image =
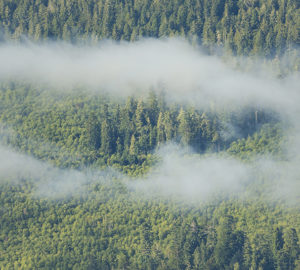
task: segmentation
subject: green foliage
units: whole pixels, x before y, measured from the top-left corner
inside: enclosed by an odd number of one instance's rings
[[[34,183],[31,179],[23,179],[13,184],[4,176],[0,176],[0,269],[296,269],[300,267],[299,231],[300,227],[299,206],[291,207],[278,202],[271,205],[258,196],[256,201],[229,199],[224,201],[216,200],[194,205],[183,205],[173,199],[145,199],[143,195],[132,191],[119,179],[109,177],[86,184],[84,191],[59,200],[38,195],[39,185],[43,178]],[[228,112],[211,109],[202,110],[176,104],[167,104],[163,92],[159,96],[152,91],[148,97],[129,97],[126,102],[109,96],[88,94],[78,89],[75,95],[20,82],[1,82],[0,93],[0,142],[61,168],[72,167],[77,169],[113,167],[134,178],[148,172],[157,159],[152,153],[165,143],[172,141],[191,148],[197,153],[225,151],[231,155],[247,161],[260,155],[271,155],[279,160],[285,158],[282,146],[285,142],[282,125],[271,112],[259,111],[254,107],[243,111],[238,108]],[[222,47],[230,53],[240,55],[256,55],[272,58],[275,66],[285,65],[277,57],[285,55],[297,62],[297,52],[292,49],[299,44],[299,0],[194,0],[162,1],[138,0],[128,1],[94,0],[0,0],[0,41],[22,41],[25,37],[37,42],[52,40],[63,40],[74,43],[96,43],[102,39],[135,41],[142,37],[184,36],[194,43],[200,42],[210,53]],[[249,187],[259,193],[263,187],[254,185]]]
[[[257,158],[258,155],[273,155],[273,157],[277,157],[284,158],[286,154],[283,152],[284,146],[283,131],[279,124],[266,124],[261,128],[259,132],[253,134],[253,136],[248,136],[248,138],[244,138],[233,142],[227,150],[228,153],[237,156],[242,159],[246,159]]]
[[[91,1],[75,0],[62,1],[58,0],[40,1],[18,0],[2,0],[0,7],[0,28],[2,28],[2,39],[22,40],[26,36],[33,40],[63,40],[71,42],[96,42],[101,39],[110,38],[117,40],[123,40],[134,41],[141,37],[184,36],[199,41],[211,51],[216,47],[223,46],[229,51],[242,55],[258,54],[273,58],[277,55],[282,55],[286,50],[290,50],[299,43],[299,1],[269,1],[259,0],[255,1],[237,0],[194,0],[172,1],[164,0],[160,1],[146,0],[122,1],[95,0]]]
[[[180,107],[175,104],[166,105],[163,95],[157,95],[152,91],[146,99],[131,97],[126,102],[104,95],[87,94],[80,90],[75,90],[73,95],[41,87],[38,91],[32,84],[16,83],[2,83],[0,94],[0,118],[2,142],[17,148],[40,159],[49,161],[60,167],[73,167],[80,168],[91,165],[98,167],[109,165],[130,172],[130,166],[137,166],[146,170],[151,162],[151,155],[156,148],[167,142],[176,142],[191,147],[198,153],[220,151],[228,149],[229,153],[236,153],[241,156],[248,150],[254,153],[259,152],[254,147],[269,152],[279,152],[277,141],[281,139],[276,127],[269,128],[265,127],[261,129],[260,135],[255,134],[253,138],[243,139],[233,143],[237,136],[245,138],[260,130],[260,126],[276,120],[268,112],[259,111],[259,118],[255,117],[258,112],[251,109],[241,113],[239,108],[232,112],[209,110],[205,111],[189,107]],[[227,134],[232,127],[236,129],[236,134]],[[272,149],[272,144],[278,148]]]
[[[217,269],[294,269],[299,262],[299,208],[286,206],[280,203],[269,204],[258,196],[256,201],[246,199],[242,202],[235,199],[217,200],[189,205],[180,204],[176,199],[151,198],[145,199],[143,195],[129,189],[122,180],[108,175],[106,179],[99,179],[85,184],[85,188],[65,198],[43,197],[38,193],[42,180],[23,179],[13,184],[2,175],[0,181],[0,269],[7,269]],[[275,117],[269,113],[250,108],[243,111],[237,109],[230,112],[211,110],[203,111],[188,106],[182,107],[175,104],[167,104],[163,96],[151,92],[147,98],[129,97],[127,102],[103,95],[88,94],[78,89],[72,94],[46,89],[19,82],[2,82],[0,94],[0,128],[1,142],[60,167],[74,167],[79,169],[87,166],[98,168],[112,166],[134,177],[145,174],[158,159],[151,153],[167,141],[173,141],[192,148],[199,153],[225,150],[232,155],[245,159],[257,154],[269,154],[281,158],[282,129]],[[240,139],[228,132],[233,126]],[[265,187],[254,184],[249,189],[258,190]]]
[[[299,208],[289,209],[279,205],[273,206],[261,202],[243,203],[234,201],[214,202],[203,205],[183,206],[167,200],[143,200],[141,196],[130,191],[119,181],[97,181],[88,185],[86,190],[67,199],[56,200],[38,197],[33,193],[39,183],[23,181],[13,186],[2,182],[0,191],[1,215],[0,246],[1,256],[0,263],[1,269],[21,268],[50,269],[205,269],[293,269],[299,256]],[[280,231],[281,235],[278,239],[278,228],[284,228]]]

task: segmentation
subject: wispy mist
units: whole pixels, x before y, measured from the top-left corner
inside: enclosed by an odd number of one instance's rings
[[[161,148],[157,154],[161,159],[159,165],[143,180],[135,181],[132,185],[136,190],[145,192],[145,196],[160,196],[169,197],[173,196],[182,200],[199,201],[204,201],[209,199],[217,194],[225,197],[239,195],[239,193],[244,191],[246,184],[250,179],[251,175],[251,171],[249,166],[231,157],[214,155],[200,156],[191,152],[191,149],[183,148],[174,144],[170,144]]]
[[[266,106],[279,109],[292,107],[300,100],[298,91],[299,77],[295,76],[284,79],[278,79],[258,65],[252,69],[251,73],[242,72],[232,68],[218,57],[205,55],[201,52],[200,48],[191,46],[187,41],[173,38],[161,40],[147,39],[132,43],[117,43],[110,41],[103,42],[94,47],[78,46],[62,43],[53,43],[38,45],[32,43],[15,45],[9,44],[0,46],[0,78],[16,78],[43,83],[62,88],[82,85],[92,89],[125,96],[134,93],[145,93],[151,88],[159,91],[163,89],[170,99],[192,102],[196,105],[201,106],[209,105],[213,102],[220,105],[249,105]]]
[[[170,144],[161,148],[157,154],[161,157],[161,161],[157,167],[148,175],[145,178],[129,183],[129,186],[135,190],[142,193],[144,198],[148,199],[154,197],[175,198],[180,201],[194,203],[233,198],[241,200],[255,200],[259,199],[268,202],[274,202],[281,200],[289,204],[296,205],[300,202],[300,196],[299,191],[300,185],[299,178],[300,172],[295,163],[291,162],[283,162],[264,156],[257,157],[254,162],[248,163],[224,154],[211,154],[202,156],[192,153],[191,149],[183,148],[177,145]]]
[[[0,183],[4,183],[17,184],[22,182],[23,180],[31,182],[35,186],[33,196],[38,197],[54,198],[59,199],[67,198],[74,195],[80,195],[86,192],[88,184],[97,182],[100,183],[105,181],[109,178],[116,177],[121,177],[116,171],[107,169],[107,170],[98,171],[92,170],[81,171],[73,169],[64,169],[58,168],[46,162],[43,162],[34,158],[11,149],[0,145]]]
[[[287,147],[291,154],[289,162],[278,163],[267,157],[258,157],[255,163],[250,165],[225,155],[219,156],[204,156],[192,155],[189,151],[173,146],[160,149],[157,155],[161,156],[161,162],[155,170],[143,179],[132,181],[126,177],[118,174],[131,189],[150,195],[167,197],[178,196],[188,200],[206,200],[218,193],[227,196],[244,196],[251,181],[257,181],[259,174],[273,183],[261,192],[270,198],[292,198],[293,202],[299,198],[299,160],[300,140],[298,134],[300,130],[299,118],[300,93],[299,89],[300,81],[298,74],[280,80],[264,69],[247,73],[232,68],[217,57],[204,55],[199,49],[182,40],[177,39],[155,40],[150,39],[132,43],[116,43],[108,41],[94,47],[79,47],[62,43],[54,43],[46,45],[37,45],[33,44],[19,45],[3,44],[0,48],[0,79],[17,79],[47,84],[59,89],[81,85],[94,91],[106,91],[114,95],[145,94],[150,88],[159,91],[164,90],[168,98],[183,102],[189,102],[197,106],[240,106],[255,106],[275,111],[292,124],[294,132]],[[44,196],[68,196],[82,190],[85,184],[98,178],[105,173],[101,171],[89,173],[66,169],[59,169],[8,149],[0,147],[0,179],[11,179],[16,180],[25,179],[42,180],[37,187],[37,194]],[[232,136],[233,128],[228,127],[230,132],[223,136]]]
[[[300,186],[299,177],[300,173],[296,163],[288,162],[284,163],[265,158],[261,158],[250,164],[225,155],[209,155],[201,156],[192,153],[191,149],[183,148],[174,144],[168,144],[160,149],[156,154],[161,160],[144,178],[132,179],[112,169],[100,170],[86,170],[80,171],[72,169],[59,169],[49,164],[2,146],[0,148],[0,183],[18,184],[25,180],[31,182],[34,187],[32,196],[37,198],[66,199],[74,196],[86,194],[89,190],[91,184],[112,184],[111,179],[116,179],[131,191],[127,196],[137,196],[147,200],[163,198],[167,199],[172,198],[185,203],[196,203],[223,199],[234,198],[242,200],[259,198],[271,202],[281,200],[294,205],[300,202],[299,191]]]

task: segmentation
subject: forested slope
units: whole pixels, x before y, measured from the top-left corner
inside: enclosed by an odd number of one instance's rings
[[[167,142],[173,142],[192,148],[196,153],[216,152],[228,149],[233,141],[250,136],[266,124],[274,124],[279,122],[275,114],[249,106],[248,108],[237,107],[231,110],[224,110],[213,108],[201,109],[176,103],[168,103],[164,94],[158,95],[151,91],[145,98],[128,97],[127,100],[117,99],[108,95],[94,94],[86,94],[81,89],[76,95],[72,95],[56,92],[49,89],[38,89],[30,84],[16,83],[3,83],[0,94],[0,120],[2,124],[2,141],[21,149],[45,160],[52,159],[57,166],[70,166],[78,168],[94,164],[103,165],[119,164],[122,166],[138,164],[142,164],[156,148],[163,145]],[[269,139],[263,134],[264,145],[275,139],[275,134],[280,132],[279,123]],[[270,151],[280,151],[276,143]]]
[[[32,187],[24,182],[15,186],[1,185],[1,221],[0,244],[1,255],[0,264],[2,269],[58,269],[216,269],[275,269],[299,269],[295,266],[299,251],[299,210],[278,205],[274,206],[261,201],[243,202],[235,201],[219,202],[215,201],[202,206],[176,205],[173,201],[135,199],[133,194],[120,185],[96,184],[90,186],[87,194],[57,201],[43,198],[36,198],[32,192]]]
[[[136,0],[130,1],[104,0],[94,1],[76,0],[72,1],[46,0],[31,1],[27,0],[1,0],[0,5],[0,27],[3,33],[2,38],[18,40],[27,37],[33,40],[62,40],[76,42],[81,42],[85,40],[95,41],[106,38],[133,41],[143,37],[152,37],[183,36],[194,39],[209,48],[224,47],[229,51],[241,55],[263,55],[269,57],[279,56],[299,45],[299,0],[186,0],[168,1]]]
[[[299,134],[299,92],[297,88],[299,65],[299,0],[133,0],[129,1],[107,0],[0,0],[0,50],[5,61],[0,62],[0,269],[260,269],[300,269]],[[136,74],[127,74],[127,64],[137,61],[129,71],[159,71],[157,76],[142,76],[135,82]],[[164,60],[152,56],[162,48],[167,48],[170,53]],[[265,71],[261,63],[273,65],[277,69],[275,76]],[[105,67],[97,71],[96,60],[103,60]],[[122,76],[121,84],[109,84],[106,77],[116,81]],[[172,63],[183,64],[181,69],[172,69]],[[180,42],[169,40],[171,36],[184,38]],[[171,86],[182,87],[175,96]],[[120,57],[130,51],[132,59]],[[128,48],[139,49],[139,54],[135,55]],[[147,69],[142,65],[154,63],[154,67]],[[222,61],[216,60],[219,53],[225,56]],[[146,37],[135,47],[131,44]],[[149,55],[150,46],[158,47]],[[149,38],[163,38],[157,43]],[[163,84],[172,78],[177,82]],[[135,91],[127,91],[130,86],[136,87]],[[117,69],[119,58],[123,68]],[[77,77],[79,84],[69,81]],[[178,57],[177,52],[184,52],[182,58]],[[249,76],[242,72],[253,70]],[[176,61],[166,64],[173,57]],[[39,61],[30,61],[39,56]]]
[[[74,172],[63,171],[71,167],[79,169],[90,168],[98,169],[110,165],[134,176],[146,174],[158,161],[153,155],[155,148],[171,140],[183,146],[191,146],[199,153],[209,153],[227,150],[230,155],[246,160],[259,154],[267,154],[280,159],[285,158],[282,146],[282,125],[277,118],[266,112],[258,112],[253,109],[231,111],[201,110],[176,104],[167,104],[163,97],[151,92],[148,97],[142,98],[129,97],[127,101],[80,91],[72,95],[18,83],[3,83],[1,87],[1,143],[62,168],[61,175],[63,182],[56,188],[49,176],[39,173],[40,167],[24,163],[25,168],[16,169],[16,174],[2,173],[0,198],[1,206],[0,264],[3,269],[24,268],[63,269],[251,269],[294,269],[299,263],[299,207],[282,197],[268,200],[274,179],[269,179],[258,171],[245,190],[240,190],[241,198],[234,194],[224,197],[214,196],[208,199],[191,202],[175,197],[160,197],[147,191],[131,189],[136,180],[128,181],[118,174],[106,174],[76,187],[76,178],[63,180],[69,174],[73,177]],[[238,137],[223,136],[229,122],[240,129]],[[5,160],[10,156],[2,157],[2,164],[7,164]],[[63,189],[64,181],[70,185]],[[13,161],[19,164],[16,156]]]

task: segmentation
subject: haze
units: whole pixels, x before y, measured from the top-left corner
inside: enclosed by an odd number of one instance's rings
[[[220,58],[204,55],[199,48],[191,46],[188,42],[178,39],[153,40],[149,39],[133,43],[117,43],[106,41],[95,47],[79,47],[63,43],[55,43],[39,45],[30,43],[21,45],[5,44],[0,46],[0,80],[17,79],[45,85],[63,90],[82,84],[88,91],[108,92],[113,95],[124,96],[135,94],[145,94],[151,89],[158,91],[164,90],[169,100],[189,102],[198,107],[214,106],[227,107],[258,106],[265,109],[273,110],[281,115],[282,119],[290,121],[294,135],[300,130],[299,119],[300,94],[299,90],[300,80],[298,74],[279,80],[269,71],[259,68],[259,72],[244,72],[233,69]],[[254,170],[250,166],[227,156],[217,156],[191,157],[185,149],[167,146],[157,153],[163,160],[156,171],[148,175],[145,181],[131,182],[125,176],[121,176],[128,186],[139,192],[152,191],[166,197],[178,195],[188,199],[197,198],[208,198],[218,191],[222,191],[225,195],[241,193],[249,181],[253,180]],[[6,148],[0,148],[0,178],[16,179],[27,178],[35,179],[44,178],[44,184],[38,188],[37,193],[48,196],[56,190],[63,196],[81,188],[88,179],[94,179],[101,171],[89,175],[75,170],[61,170]],[[290,136],[294,138],[286,148],[293,154],[290,162],[281,167],[266,156],[257,158],[260,170],[265,173],[270,171],[283,176],[274,184],[273,196],[280,194],[286,198],[289,193],[293,199],[299,197],[298,188],[299,171],[298,166],[300,145],[298,136]],[[268,174],[270,178],[275,175]]]

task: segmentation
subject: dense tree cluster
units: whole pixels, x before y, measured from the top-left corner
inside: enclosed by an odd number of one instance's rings
[[[262,176],[263,186],[254,181],[248,188],[256,196],[242,201],[232,198],[214,197],[211,201],[186,203],[173,198],[146,197],[128,188],[123,179],[108,175],[86,185],[82,190],[57,198],[54,190],[46,195],[38,191],[46,179],[34,180],[22,177],[17,181],[2,174],[0,181],[0,265],[1,269],[21,268],[27,269],[210,269],[294,269],[299,266],[299,206],[288,206],[281,202],[268,202],[260,191],[266,183]],[[0,118],[1,142],[12,146],[19,150],[62,167],[102,166],[107,165],[115,166],[132,175],[145,173],[153,163],[152,151],[164,143],[171,140],[186,146],[190,146],[200,153],[226,150],[232,155],[246,159],[256,153],[280,154],[281,128],[275,117],[253,108],[243,111],[237,109],[230,112],[212,109],[201,110],[191,107],[167,103],[163,94],[149,93],[148,97],[131,97],[124,101],[112,97],[75,90],[72,94],[18,82],[8,82],[1,85],[0,98]],[[225,125],[234,126],[239,136],[230,135]]]
[[[214,107],[203,110],[189,106],[181,106],[177,104],[167,102],[164,94],[156,94],[152,90],[145,98],[131,96],[125,101],[103,95],[85,94],[79,91],[76,95],[57,93],[53,90],[38,90],[28,84],[16,83],[3,83],[0,94],[0,119],[3,131],[2,140],[14,146],[39,158],[50,160],[59,166],[67,166],[80,167],[95,164],[99,166],[107,164],[124,166],[145,163],[156,148],[161,146],[168,142],[174,142],[190,147],[198,153],[211,152],[226,150],[237,139],[246,138],[259,130],[264,124],[276,122],[276,116],[254,108],[244,109],[237,108],[231,111],[213,109]],[[265,145],[274,140],[278,128],[273,128],[272,132],[264,128],[265,134],[262,135],[264,142],[261,147],[265,149]],[[14,130],[5,137],[5,126]],[[278,144],[274,143],[268,151],[278,150]],[[234,152],[235,145],[232,145],[230,152]],[[240,140],[238,148],[242,149]],[[271,133],[271,139],[267,137]]]
[[[184,36],[200,41],[206,47],[224,46],[227,50],[241,55],[258,54],[270,57],[280,55],[299,43],[299,1],[295,0],[180,0],[173,1],[165,0],[160,1],[146,0],[119,1],[113,0],[39,0],[35,1],[25,0],[1,0],[0,5],[0,27],[3,33],[3,38],[18,40],[25,36],[33,40],[64,40],[74,42],[89,40],[96,41],[105,38],[111,38],[115,40],[125,40],[132,41],[144,37]]]
[[[0,192],[1,213],[0,248],[1,255],[0,262],[1,269],[201,269],[295,269],[300,266],[299,231],[299,208],[289,208],[279,204],[271,205],[260,200],[245,202],[231,200],[222,202],[218,200],[201,205],[179,205],[174,201],[158,199],[143,200],[141,196],[130,191],[119,180],[106,182],[93,183],[81,194],[57,201],[50,198],[41,198],[33,193],[38,190],[31,181],[24,180],[13,186],[2,181]]]
[[[0,269],[246,269],[300,269],[300,206],[284,199],[275,200],[265,192],[266,186],[272,188],[272,181],[257,169],[245,189],[245,197],[215,194],[208,200],[183,201],[175,196],[166,197],[147,194],[148,190],[139,192],[131,187],[159,161],[154,152],[166,143],[171,142],[193,149],[195,155],[215,153],[233,156],[250,166],[258,154],[267,154],[282,164],[289,158],[283,150],[286,139],[282,132],[290,127],[274,113],[255,106],[249,107],[216,108],[215,104],[201,108],[169,101],[164,91],[149,91],[148,95],[134,95],[127,98],[113,97],[102,91],[96,93],[77,85],[77,89],[57,89],[36,83],[23,82],[14,78],[14,81],[0,81],[0,143],[50,164],[60,172],[85,172],[87,168],[92,171],[109,166],[124,172],[126,176],[137,176],[125,180],[117,173],[105,173],[92,181],[86,181],[78,190],[59,196],[43,176],[36,178],[26,175],[12,175],[0,172]],[[292,52],[299,44],[299,0],[293,0],[120,0],[0,0],[0,42],[31,40],[38,42],[61,40],[78,44],[94,42],[104,39],[135,41],[143,37],[183,36],[193,42],[202,44],[209,52],[223,48],[236,55],[256,55],[271,58],[270,62],[279,66],[281,76],[287,72],[278,59],[287,53],[297,61]],[[47,194],[43,193],[41,189],[47,183]],[[297,63],[292,68],[298,70]]]

